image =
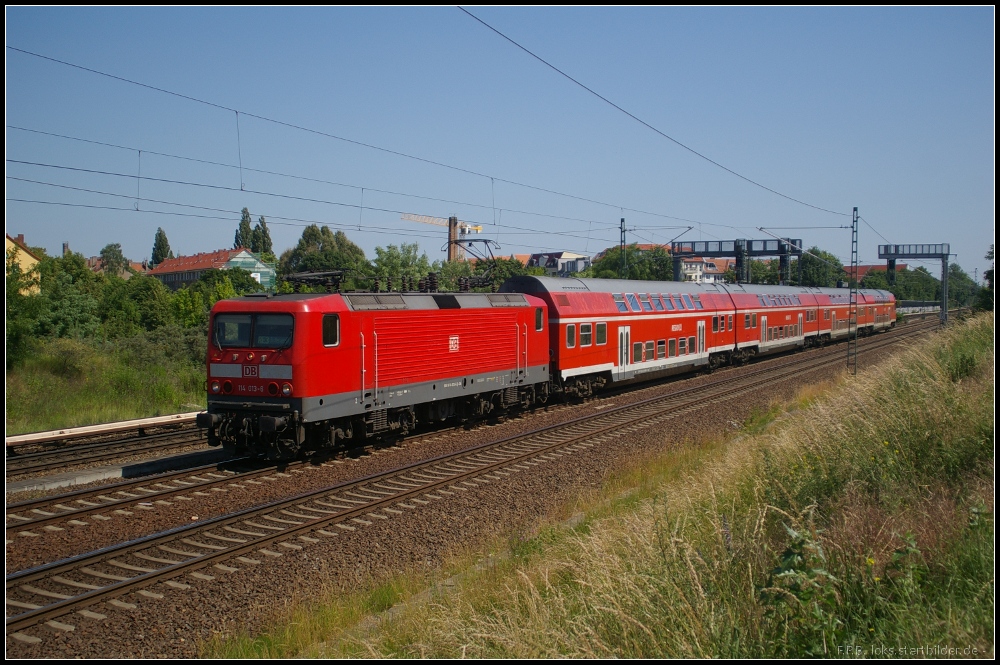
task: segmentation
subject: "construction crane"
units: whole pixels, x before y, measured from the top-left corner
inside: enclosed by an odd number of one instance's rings
[[[400,218],[404,220],[448,227],[447,261],[465,260],[465,253],[459,243],[472,233],[478,233],[482,231],[482,226],[459,220],[455,217],[443,218],[405,213]]]

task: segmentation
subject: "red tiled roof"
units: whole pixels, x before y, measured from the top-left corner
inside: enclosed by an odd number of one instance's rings
[[[158,275],[189,271],[205,270],[213,268],[222,269],[229,260],[234,256],[245,250],[241,248],[235,249],[226,249],[203,253],[166,259],[150,271],[150,275]]]
[[[887,265],[876,264],[874,265],[857,265],[857,272],[858,275],[856,279],[861,280],[870,272],[887,271]],[[897,263],[896,266],[896,271],[902,271],[907,269],[907,264]],[[843,267],[848,276],[852,275],[852,266],[847,265]]]

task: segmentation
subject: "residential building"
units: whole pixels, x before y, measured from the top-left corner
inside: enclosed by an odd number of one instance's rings
[[[259,258],[248,250],[243,248],[236,248],[165,259],[148,273],[156,277],[173,290],[187,286],[197,281],[207,270],[214,269],[224,270],[238,268],[246,270],[266,289],[274,289],[276,281],[276,270],[274,265],[262,262]]]
[[[15,262],[19,265],[22,274],[26,274],[34,270],[40,260],[25,244],[23,234],[18,234],[15,238],[5,233],[5,256],[11,256]],[[41,290],[37,283],[21,292],[25,295],[38,294]]]
[[[546,270],[547,275],[565,277],[586,270],[591,264],[591,259],[587,256],[566,251],[554,252],[532,254],[525,267],[540,267]]]

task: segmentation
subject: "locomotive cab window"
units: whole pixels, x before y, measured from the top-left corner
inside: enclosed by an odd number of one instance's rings
[[[323,316],[322,327],[323,345],[328,347],[339,345],[339,337],[340,333],[339,322],[339,315],[335,314],[327,314]]]
[[[259,314],[254,316],[253,337],[253,346],[257,348],[286,348],[291,347],[293,326],[293,317],[288,314]]]
[[[214,328],[214,340],[216,345],[220,347],[250,347],[251,324],[252,318],[250,314],[220,314],[215,317]]]
[[[542,308],[536,308],[535,313],[535,331],[543,331],[543,312]]]
[[[566,348],[574,348],[576,345],[576,333],[575,324],[569,324],[566,328]]]
[[[292,343],[294,318],[289,314],[232,314],[226,313],[215,316],[212,334],[214,344],[219,348],[243,347],[264,348],[289,348]]]

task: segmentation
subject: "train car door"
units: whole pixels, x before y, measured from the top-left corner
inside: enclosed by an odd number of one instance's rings
[[[767,315],[760,317],[760,340],[762,348],[767,341]]]
[[[617,379],[620,380],[627,378],[627,374],[630,363],[631,346],[630,339],[630,326],[619,326],[619,346],[618,344],[619,359],[617,371]]]
[[[803,323],[803,314],[799,313],[798,316],[797,336],[801,336],[804,334]]]
[[[704,320],[697,321],[697,342],[698,344],[697,353],[702,353],[706,351],[706,326]]]

